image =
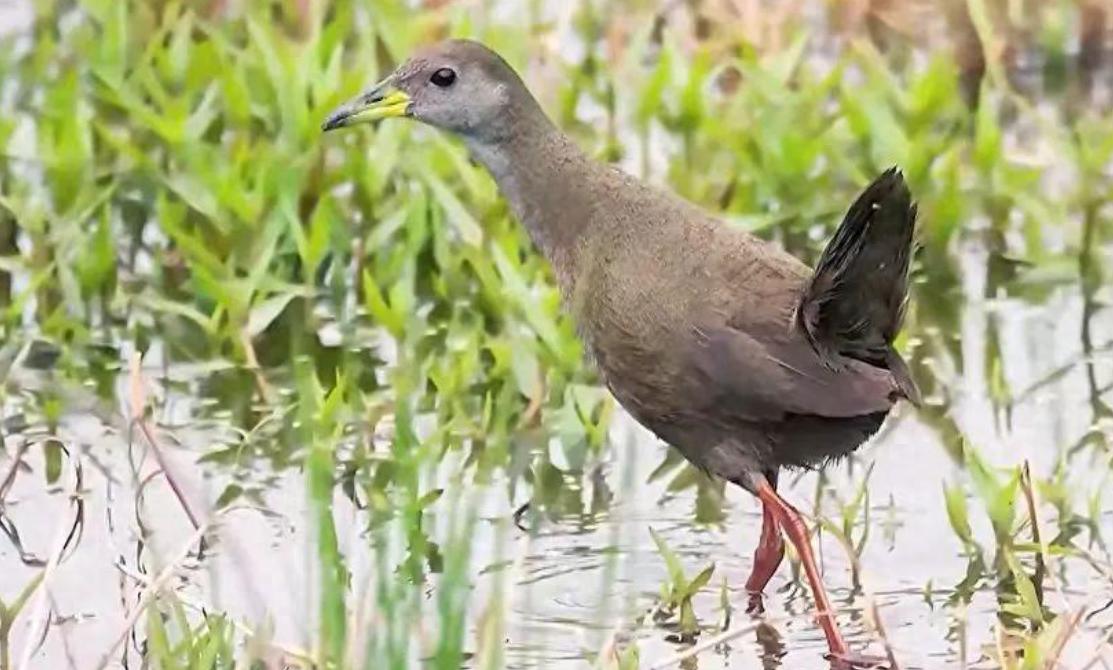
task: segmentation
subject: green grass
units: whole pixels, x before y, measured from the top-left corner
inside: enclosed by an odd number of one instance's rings
[[[9,382],[4,406],[25,408],[34,425],[53,435],[80,391],[111,407],[130,351],[149,352],[162,367],[204,362],[213,373],[191,390],[209,399],[190,419],[226,427],[237,437],[207,449],[201,461],[234,480],[213,496],[212,509],[257,503],[264,488],[255,467],[300,468],[311,505],[316,626],[304,651],[270,637],[264,624],[191,609],[172,588],[155,598],[135,631],[152,668],[239,667],[278,656],[317,667],[503,667],[509,570],[492,570],[490,602],[476,602],[470,540],[479,522],[471,489],[505,482],[507,499],[531,501],[531,517],[551,520],[584,505],[578,483],[587,467],[607,462],[613,401],[599,389],[548,273],[488,179],[456,142],[405,123],[322,137],[318,126],[328,111],[436,34],[482,37],[523,68],[545,54],[549,64],[528,70],[547,108],[589,151],[635,170],[812,260],[860,185],[891,164],[901,165],[920,204],[920,249],[908,334],[902,341],[929,402],[919,416],[938,431],[963,474],[946,483],[937,512],[953,525],[952,550],[969,556],[967,578],[953,591],[952,606],[986,587],[999,592],[1001,624],[1025,647],[1024,661],[1000,659],[1002,667],[1038,668],[1052,655],[1073,614],[1050,606],[1043,596],[1048,561],[1073,559],[1105,566],[1100,491],[1071,491],[1066,473],[1086,461],[1108,469],[1108,432],[1097,427],[1042,480],[991,467],[963,434],[947,404],[957,387],[946,371],[965,365],[958,337],[962,245],[976,239],[989,253],[985,296],[1007,295],[1039,304],[1060,287],[1077,285],[1092,312],[1100,309],[1108,279],[1100,255],[1113,229],[1106,203],[1113,191],[1113,122],[1078,99],[1063,27],[1076,13],[1073,3],[1048,3],[1046,29],[1032,38],[1048,57],[1044,96],[1021,96],[1004,66],[993,60],[974,105],[967,104],[955,58],[945,49],[881,48],[859,35],[826,61],[813,59],[816,35],[798,21],[785,24],[781,48],[761,49],[724,29],[693,43],[677,27],[655,32],[648,2],[581,3],[571,26],[586,46],[580,59],[545,53],[543,3],[530,3],[530,23],[501,22],[489,2],[414,10],[401,0],[334,4],[271,0],[240,4],[98,0],[37,0],[34,27],[0,50],[0,155],[0,334],[10,363],[43,346],[56,354],[54,387],[40,392]],[[660,546],[671,577],[661,588],[686,640],[712,617],[691,599],[712,576]],[[367,584],[352,578],[332,514],[336,495],[356,502],[376,565]],[[672,457],[654,473],[673,495],[696,489],[696,521],[713,525],[724,519],[722,489]],[[857,555],[867,546],[871,508],[864,484],[824,526]],[[1006,412],[1030,390],[1010,388],[996,333],[990,333],[983,372],[993,409]],[[43,571],[20,592],[0,592],[0,668],[11,668],[10,627],[38,587]],[[600,666],[636,668],[637,647],[620,645]],[[995,26],[982,2],[970,2],[977,30],[990,43]],[[1091,378],[1093,420],[1110,417],[1097,380]],[[42,486],[57,485],[61,456],[49,451]],[[1062,170],[1070,177],[1052,196],[1043,181]],[[970,528],[987,519],[993,530],[991,547]],[[1032,513],[1046,515],[1044,537],[1033,537]]]

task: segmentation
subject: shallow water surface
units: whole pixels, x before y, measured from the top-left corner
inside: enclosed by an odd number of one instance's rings
[[[582,511],[538,515],[534,536],[513,527],[504,481],[467,489],[466,497],[479,506],[471,565],[477,580],[476,604],[486,602],[500,574],[507,590],[506,663],[511,668],[575,668],[610,642],[637,643],[644,663],[664,659],[683,650],[650,615],[667,572],[648,531],[659,533],[691,573],[714,562],[714,579],[696,599],[696,611],[710,638],[726,620],[720,589],[727,588],[730,627],[749,626],[743,588],[760,523],[758,504],[741,490],[727,488],[721,522],[699,523],[700,507],[718,510],[716,503],[698,503],[694,488],[668,492],[669,476],[648,481],[667,449],[622,414],[613,422],[605,457],[582,481]],[[828,532],[819,541],[823,569],[843,626],[856,648],[884,650],[866,612],[874,603],[902,668],[955,667],[962,644],[970,667],[979,667],[983,646],[991,646],[999,607],[992,583],[980,583],[965,610],[948,602],[967,572],[968,558],[944,514],[943,486],[962,472],[936,430],[910,407],[903,407],[853,460],[827,470],[821,483],[816,472],[786,476],[782,487],[787,497],[811,513],[816,509],[835,522],[868,473],[868,513],[852,520],[856,539],[869,532],[859,558],[863,591],[852,591],[849,555]],[[170,561],[192,529],[182,507],[155,469],[151,453],[121,431],[103,410],[66,415],[59,436],[80,453],[65,459],[57,485],[42,487],[43,451],[30,449],[6,499],[4,518],[16,531],[25,554],[21,560],[11,541],[0,544],[0,592],[12,593],[28,582],[59,537],[73,522],[72,464],[81,463],[83,515],[79,536],[52,577],[49,591],[55,616],[41,649],[33,656],[42,667],[60,667],[71,654],[78,668],[104,651],[137,593],[135,567],[140,554]],[[213,421],[195,422],[199,401],[166,381],[206,374],[185,368],[176,374],[150,367],[146,371],[164,401],[161,433],[172,473],[199,510],[231,481],[255,490],[264,513],[247,508],[229,513],[216,541],[173,582],[187,601],[229,611],[249,622],[271,621],[275,639],[296,647],[310,644],[313,561],[307,550],[308,501],[298,468],[233,472],[197,462],[212,446],[228,440],[228,429]],[[1029,459],[1035,475],[1044,476],[1066,458],[1066,481],[1078,495],[1098,493],[1101,530],[1113,530],[1113,506],[1099,494],[1105,475],[1058,446],[1074,444],[1090,430],[1088,370],[1078,340],[1082,304],[1075,291],[1065,287],[1040,306],[1010,300],[966,301],[961,326],[965,338],[977,337],[992,320],[1000,330],[1001,358],[1016,362],[1012,387],[1036,389],[1009,411],[995,410],[968,379],[954,378],[949,414],[1002,465]],[[765,599],[768,624],[705,653],[684,668],[819,668],[825,641],[811,619],[810,597],[786,560]],[[1113,598],[1110,582],[1082,560],[1059,560],[1052,571],[1059,597],[1078,607]],[[363,583],[374,569],[357,508],[337,491],[333,511],[355,584]],[[1088,658],[1111,617],[1099,614],[1074,636],[1063,659],[1075,668]],[[1103,350],[1089,357],[1093,375],[1107,384],[1113,375],[1109,351]],[[979,538],[993,546],[988,523],[973,501],[972,522]],[[1098,342],[1113,339],[1113,321],[1103,316],[1090,324]],[[14,425],[29,391],[9,397],[6,414]],[[9,448],[37,437],[33,424],[8,437]],[[49,374],[23,369],[31,389]],[[16,629],[13,649],[27,645],[27,631]],[[140,518],[150,546],[139,540]],[[1041,521],[1050,531],[1057,519]]]

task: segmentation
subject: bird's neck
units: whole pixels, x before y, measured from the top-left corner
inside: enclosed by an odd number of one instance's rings
[[[468,145],[473,157],[490,172],[517,219],[525,226],[533,242],[551,263],[562,289],[571,292],[575,277],[578,248],[585,230],[591,223],[595,200],[592,175],[600,166],[588,157],[538,110],[538,115],[521,120],[512,133],[496,141],[469,140]]]

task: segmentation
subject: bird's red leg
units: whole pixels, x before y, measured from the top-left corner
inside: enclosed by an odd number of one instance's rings
[[[817,611],[817,619],[825,635],[832,656],[839,659],[850,657],[848,648],[836,624],[831,605],[819,575],[805,522],[799,512],[779,496],[771,484],[762,476],[754,477],[755,491],[763,503],[766,511],[771,512],[775,520],[784,530],[799,556],[812,591]]]
[[[753,567],[745,586],[749,595],[747,611],[751,613],[759,613],[763,612],[762,592],[782,561],[784,554],[784,544],[778,523],[769,505],[763,502],[762,528],[759,542],[755,551]]]

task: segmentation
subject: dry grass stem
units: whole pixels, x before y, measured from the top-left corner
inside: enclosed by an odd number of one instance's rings
[[[2,478],[0,478],[0,504],[4,500],[8,491],[14,483],[25,454],[30,445],[30,441],[24,441],[17,447],[16,452],[12,457],[10,466]]]
[[[35,599],[28,631],[17,668],[25,669],[33,667],[31,663],[32,657],[45,640],[53,610],[53,597],[50,590],[54,575],[71,540],[74,536],[83,516],[83,504],[80,499],[83,475],[75,455],[66,450],[73,473],[73,489],[70,496],[74,504],[75,520],[71,523],[60,523],[55,531],[51,544],[50,552],[36,587]]]
[[[1048,659],[1045,665],[1046,670],[1054,670],[1059,667],[1059,660],[1064,649],[1072,636],[1078,629],[1080,623],[1085,613],[1085,608],[1080,608],[1066,617],[1066,622],[1054,641],[1052,648],[1048,655]]]
[[[155,433],[148,424],[145,417],[146,402],[141,369],[141,361],[139,353],[135,351],[131,359],[129,368],[130,372],[129,379],[131,411],[131,425],[137,426],[147,442],[169,486],[195,529],[199,529],[201,525],[198,515],[194,512],[185,495],[172,468],[165,457]]]
[[[177,573],[195,545],[201,542],[206,534],[229,512],[246,508],[234,506],[221,509],[214,513],[210,519],[196,529],[175,555],[173,559],[148,585],[136,606],[132,609],[123,626],[112,643],[102,655],[96,666],[97,670],[102,670],[108,666],[117,650],[123,643],[142,615],[166,585]]]
[[[288,659],[296,661],[304,667],[312,667],[315,662],[310,652],[298,647],[269,640],[266,643],[268,647],[283,655]],[[145,589],[151,590],[153,582],[148,576],[139,573],[118,562],[113,565],[122,575],[134,581]],[[212,607],[193,600],[179,593],[175,593],[175,598],[188,608],[202,615],[206,615],[212,612]],[[245,637],[256,637],[256,630],[241,620],[225,615],[226,620],[241,634]]]
[[[890,670],[900,670],[900,665],[896,657],[894,649],[887,635],[873,591],[869,588],[861,567],[860,559],[847,538],[829,521],[824,521],[826,525],[845,553],[857,578],[871,623],[875,631],[885,648],[887,661],[890,665]],[[823,524],[817,522],[817,528]]]

